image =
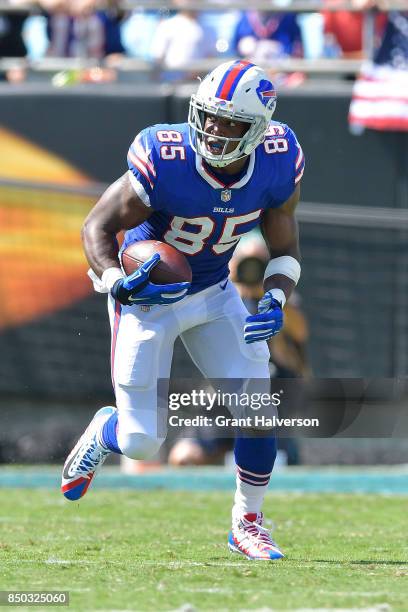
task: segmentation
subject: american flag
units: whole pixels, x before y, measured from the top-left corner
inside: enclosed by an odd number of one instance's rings
[[[352,130],[357,131],[367,128],[389,131],[408,131],[408,12],[400,12],[396,11],[390,13],[382,42],[373,60],[365,63],[362,67],[361,72],[354,86],[352,100],[349,113],[349,122]]]

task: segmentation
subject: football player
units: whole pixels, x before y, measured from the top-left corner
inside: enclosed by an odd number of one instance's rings
[[[67,499],[77,500],[85,494],[96,471],[110,453],[121,453],[133,459],[146,459],[156,454],[164,440],[157,421],[157,378],[169,378],[174,341],[180,336],[190,355],[205,377],[216,379],[269,379],[267,339],[278,333],[282,326],[284,305],[300,276],[298,232],[295,214],[304,167],[304,155],[295,135],[287,125],[271,120],[276,104],[276,92],[266,73],[259,67],[247,61],[233,61],[220,65],[202,81],[190,101],[188,123],[152,126],[139,133],[128,150],[128,171],[107,189],[88,216],[83,226],[83,242],[96,290],[109,293],[108,302],[112,333],[111,361],[116,407],[106,407],[99,410],[67,459],[63,470],[62,491]],[[284,555],[263,525],[262,505],[276,456],[275,436],[246,436],[243,430],[234,443],[237,474],[229,548],[251,559],[279,559]],[[258,313],[250,316],[228,276],[228,263],[240,238],[260,223],[272,257],[266,267],[264,283],[265,294],[259,302]],[[120,265],[116,235],[127,229],[122,249],[135,241],[150,239],[163,241],[175,247],[187,257],[193,272],[192,282],[157,286],[149,281],[149,273],[159,260],[157,253],[130,276],[125,276]]]

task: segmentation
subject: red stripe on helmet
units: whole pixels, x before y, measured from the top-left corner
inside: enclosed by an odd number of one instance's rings
[[[238,63],[231,71],[226,79],[219,95],[219,98],[224,99],[228,99],[228,95],[233,84],[235,80],[241,71],[249,65],[251,65],[251,62],[244,60]]]

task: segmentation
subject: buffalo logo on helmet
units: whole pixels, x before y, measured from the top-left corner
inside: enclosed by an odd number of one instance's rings
[[[234,104],[231,102],[223,99],[215,98],[211,102],[215,105],[213,106],[219,107],[223,110],[227,110],[228,111],[233,112],[234,108]]]
[[[268,80],[262,79],[256,91],[258,97],[261,102],[265,107],[269,108],[275,103],[276,97],[276,92],[272,83]]]

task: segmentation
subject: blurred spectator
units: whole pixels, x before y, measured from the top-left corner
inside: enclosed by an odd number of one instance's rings
[[[309,332],[307,322],[301,310],[299,293],[294,292],[285,306],[285,323],[280,333],[268,341],[271,354],[271,361],[273,365],[271,372],[273,376],[293,378],[300,376],[304,377],[310,374],[305,349],[308,340]],[[250,312],[257,312],[257,303],[264,293],[263,284],[263,278],[265,266],[269,259],[269,253],[266,245],[259,232],[253,232],[249,235],[242,238],[230,263],[231,277],[234,281],[245,304]]]
[[[0,57],[24,57],[26,54],[26,47],[22,35],[24,23],[28,15],[28,12],[17,11],[15,12],[12,11],[8,12],[0,13]]]
[[[199,21],[199,12],[191,10],[180,10],[177,14],[159,23],[152,44],[152,55],[154,60],[159,67],[171,69],[188,69],[189,64],[193,61],[210,57],[215,55],[215,38],[214,33],[210,31],[206,31]]]
[[[0,13],[0,58],[22,58],[26,56],[27,52],[23,36],[23,28],[26,20],[30,12],[26,4],[26,0],[10,0],[9,4],[11,8],[18,8],[21,10],[11,10]],[[19,82],[25,79],[25,68],[21,66],[16,66],[9,69],[4,72],[0,72],[0,80],[7,80],[10,82]]]
[[[319,13],[302,13],[297,16],[297,22],[300,28],[302,38],[303,54],[306,59],[317,59],[324,56],[324,36],[323,32],[324,26],[324,21],[323,16]]]
[[[324,25],[324,32],[326,39],[326,47],[330,41],[330,37],[334,37],[334,43],[337,43],[339,52],[344,58],[355,59],[359,59],[363,57],[363,36],[364,14],[361,12],[340,11],[323,11]],[[375,18],[375,34],[377,41],[381,38],[387,18],[384,13],[378,13]],[[326,6],[334,8],[343,4],[343,0],[326,0]]]
[[[286,378],[307,377],[311,373],[307,358],[306,347],[309,335],[309,328],[305,317],[301,308],[301,300],[298,293],[294,291],[285,307],[285,324],[280,333],[269,341],[269,345],[271,354],[271,360],[277,369],[276,377],[281,378]]]
[[[234,11],[203,11],[200,15],[199,21],[205,32],[210,32],[215,40],[215,47],[218,54],[222,54],[227,57],[234,56],[236,52],[234,46],[234,38],[236,27],[241,15],[239,11]]]
[[[36,14],[31,14],[28,18],[24,25],[24,29],[23,34],[27,49],[27,55],[29,59],[36,60],[45,56],[48,46],[47,31],[46,33],[47,22],[44,15]]]
[[[296,13],[280,13],[265,11],[249,11],[244,13],[237,25],[234,38],[234,47],[239,55],[250,59],[256,63],[262,63],[269,62],[277,58],[290,56],[295,57],[302,57],[301,33],[297,21]]]
[[[147,61],[157,60],[155,56],[159,55],[160,62],[163,53],[161,48],[164,42],[160,40],[156,33],[159,23],[166,23],[166,29],[173,29],[167,24],[175,15],[164,17],[162,11],[141,9],[133,12],[122,24],[122,41],[128,55]],[[210,47],[209,51],[211,56],[217,54],[234,55],[235,52],[232,45],[232,41],[236,25],[240,15],[238,11],[203,11],[196,14],[186,11],[197,18],[198,23],[208,40],[205,44]],[[175,23],[176,27],[178,20],[170,22],[170,26]],[[198,53],[199,58],[204,54]]]
[[[294,378],[308,376],[310,372],[306,355],[306,346],[309,334],[307,322],[300,306],[300,296],[295,292],[285,306],[285,319],[284,326],[279,334],[268,342],[271,354],[271,376],[277,378]],[[270,257],[264,241],[259,232],[255,231],[242,238],[230,263],[231,278],[235,283],[248,310],[252,313],[256,312],[258,300],[263,296],[263,278],[265,266]],[[178,466],[185,465],[201,465],[222,463],[226,452],[233,449],[233,436],[226,438],[215,437],[216,431],[211,428],[190,428],[186,433],[184,438],[178,439],[170,450],[168,460],[170,465]],[[279,438],[277,447],[286,454],[288,464],[293,465],[299,462],[296,440]],[[221,407],[217,409],[228,415],[228,412]],[[293,397],[293,402],[296,403],[297,399]]]
[[[349,115],[349,124],[354,133],[360,133],[366,128],[389,131],[408,131],[408,11],[391,11],[388,15],[387,23],[382,41],[373,58],[364,63],[359,76],[354,86]],[[369,0],[365,5],[371,7],[373,0]]]
[[[102,10],[97,9],[99,4],[97,0],[39,0],[40,6],[46,11],[47,25],[47,34],[49,41],[47,55],[54,57],[71,57],[100,59],[118,54],[122,54],[124,50],[121,40],[120,26],[123,15],[120,8],[120,0],[112,0],[108,4],[109,8]]]
[[[157,27],[161,19],[161,13],[157,11],[141,9],[133,12],[122,24],[122,42],[128,55],[147,61],[153,60],[152,53],[152,46]]]

